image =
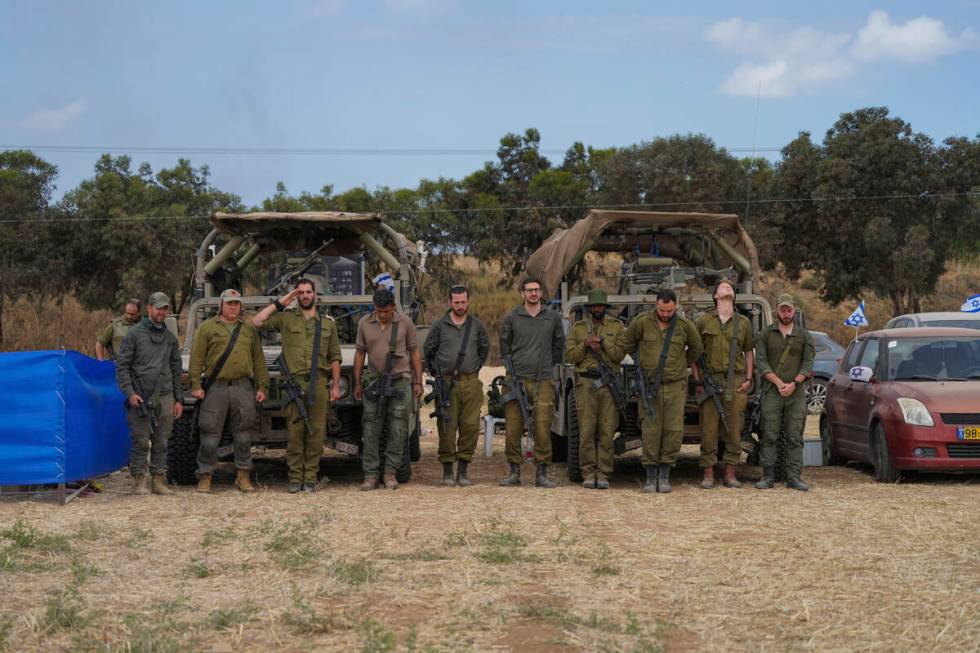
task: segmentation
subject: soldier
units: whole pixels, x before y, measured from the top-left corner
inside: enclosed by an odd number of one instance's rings
[[[649,396],[649,407],[654,412],[651,417],[642,397],[638,409],[642,422],[641,428],[643,445],[642,460],[646,473],[645,492],[669,493],[672,489],[669,480],[670,470],[676,460],[682,444],[688,368],[703,352],[703,346],[694,324],[677,312],[677,298],[673,290],[663,289],[658,292],[654,311],[647,311],[634,318],[613,350],[613,359],[621,359],[627,354],[633,354],[646,379]]]
[[[149,470],[152,475],[152,493],[166,495],[174,494],[165,481],[167,442],[172,431],[174,419],[179,419],[183,413],[181,383],[182,365],[177,338],[163,324],[170,310],[170,302],[166,293],[156,292],[149,297],[147,316],[132,327],[115,351],[117,364],[116,375],[117,383],[127,399],[127,417],[132,437],[129,469],[134,481],[135,494],[148,494],[150,490],[147,485],[147,457],[150,457]],[[142,395],[136,391],[137,386],[142,389]]]
[[[359,489],[369,491],[377,488],[382,463],[379,459],[380,438],[383,430],[387,434],[385,459],[383,469],[385,488],[393,490],[399,487],[395,475],[401,464],[408,431],[412,403],[422,396],[422,367],[416,328],[408,316],[395,311],[394,295],[388,289],[377,289],[373,296],[374,312],[358,323],[354,364],[354,399],[363,401],[362,434],[362,465],[365,479]],[[390,395],[383,396],[384,377],[386,373],[391,376]],[[366,357],[368,363],[370,380],[361,377]],[[382,404],[386,404],[384,414],[380,414]]]
[[[124,315],[116,318],[101,332],[97,339],[95,347],[96,356],[97,360],[108,360],[115,357],[118,353],[123,339],[131,328],[140,321],[141,303],[140,299],[128,299],[124,308]]]
[[[741,434],[748,392],[752,385],[754,362],[752,328],[749,319],[735,311],[735,288],[731,281],[723,280],[717,284],[713,293],[715,309],[698,317],[696,326],[704,346],[704,360],[709,375],[722,389],[723,395],[719,399],[726,414],[727,430],[722,435],[725,446],[723,457],[725,468],[723,483],[725,487],[741,488],[735,474],[735,466],[740,462],[741,448]],[[719,427],[721,419],[714,400],[702,400],[700,422],[702,431],[700,465],[703,469],[702,489],[714,488],[714,467],[718,462]],[[695,366],[694,371],[699,396],[704,392],[702,377],[706,371]]]
[[[575,365],[577,379],[575,393],[579,432],[579,457],[584,487],[588,489],[608,489],[613,466],[613,441],[619,421],[619,408],[609,385],[596,390],[594,384],[602,378],[599,372],[600,361],[613,374],[621,378],[620,358],[612,358],[611,353],[625,329],[621,321],[606,314],[608,307],[606,290],[591,290],[586,305],[590,314],[586,319],[576,322],[569,335],[565,352],[565,360]]]
[[[774,486],[776,455],[779,438],[784,438],[786,484],[788,488],[804,491],[810,489],[801,479],[803,441],[802,436],[806,415],[806,396],[803,382],[812,372],[815,349],[812,335],[806,330],[794,326],[795,302],[791,294],[783,293],[777,299],[777,320],[761,333],[756,344],[759,371],[763,379],[761,416],[762,428],[760,463],[763,468],[763,478],[754,486],[759,489],[768,489]]]
[[[490,344],[484,323],[475,316],[468,315],[469,291],[465,286],[458,285],[451,288],[449,294],[449,310],[433,324],[423,347],[423,356],[432,375],[439,374],[449,390],[450,400],[449,414],[439,420],[439,459],[443,466],[442,485],[466,487],[472,484],[467,476],[467,469],[477,444],[483,398],[483,386],[478,374],[489,354]],[[452,473],[454,461],[457,465],[455,480]]]
[[[550,426],[554,411],[553,366],[561,362],[564,348],[564,336],[560,315],[541,303],[542,287],[539,278],[527,277],[521,284],[523,303],[511,311],[504,319],[500,330],[499,339],[501,356],[512,361],[517,378],[510,381],[522,385],[532,406],[534,433],[526,434],[534,440],[534,458],[537,468],[535,484],[539,487],[552,488],[557,485],[547,478],[547,468],[552,456],[550,436]],[[509,466],[509,475],[500,481],[501,486],[521,486],[520,465],[523,461],[521,440],[525,427],[517,399],[505,403],[505,426],[506,430],[505,453]]]
[[[241,317],[241,295],[236,289],[227,289],[221,293],[220,314],[203,322],[196,332],[189,363],[189,376],[192,396],[198,400],[198,424],[200,443],[197,459],[198,492],[210,493],[212,476],[218,457],[217,448],[226,425],[233,435],[234,459],[237,472],[235,483],[239,490],[246,493],[256,491],[250,480],[251,461],[251,434],[256,418],[256,404],[265,401],[269,380],[258,331]]]
[[[313,281],[302,278],[296,281],[294,289],[259,312],[252,320],[252,324],[260,330],[276,330],[281,334],[282,356],[289,371],[299,383],[303,391],[310,428],[300,416],[300,410],[293,401],[286,406],[288,437],[286,453],[289,477],[288,492],[315,491],[330,403],[340,399],[341,380],[340,376],[341,354],[336,326],[331,317],[320,315],[316,308],[317,293]],[[286,310],[293,302],[298,302],[299,310]],[[328,373],[332,382],[328,387]],[[311,364],[315,355],[316,365]]]

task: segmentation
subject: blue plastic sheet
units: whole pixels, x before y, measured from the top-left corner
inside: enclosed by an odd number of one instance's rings
[[[122,394],[115,382],[115,365],[109,361],[98,361],[74,351],[32,351],[0,354],[0,394],[3,398],[3,413],[0,417],[0,485],[20,485],[71,482],[115,471],[128,463],[130,440]]]

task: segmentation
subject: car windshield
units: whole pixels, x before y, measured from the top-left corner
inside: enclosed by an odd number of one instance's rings
[[[887,360],[886,380],[934,381],[941,380],[980,380],[980,338],[960,337],[922,337],[920,338],[896,338],[886,339],[884,352],[887,352]]]
[[[980,319],[947,319],[945,320],[935,320],[923,321],[923,326],[936,327],[951,327],[976,329],[980,330]]]

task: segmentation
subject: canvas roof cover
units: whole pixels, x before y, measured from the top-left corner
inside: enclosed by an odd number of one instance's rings
[[[526,267],[528,274],[538,277],[548,294],[554,296],[561,280],[583,257],[603,234],[629,234],[630,229],[652,227],[658,232],[656,236],[657,245],[666,256],[683,259],[684,243],[691,237],[675,233],[678,228],[711,235],[724,241],[749,262],[754,275],[759,276],[759,264],[755,245],[734,214],[687,213],[668,212],[594,210],[567,229],[558,229],[529,257]]]

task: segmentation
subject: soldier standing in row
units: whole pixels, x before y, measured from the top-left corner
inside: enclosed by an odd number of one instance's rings
[[[704,358],[707,373],[722,389],[723,395],[720,399],[726,415],[727,429],[722,435],[725,446],[723,457],[725,468],[723,483],[725,487],[741,488],[735,474],[735,467],[741,460],[741,435],[749,390],[752,384],[754,364],[752,327],[748,318],[737,313],[734,305],[735,287],[729,280],[723,280],[716,285],[713,295],[715,309],[698,317],[696,326],[704,346]],[[718,462],[719,427],[725,428],[715,404],[712,400],[702,402],[700,420],[702,431],[700,465],[703,470],[702,489],[714,488],[714,467]],[[695,381],[701,382],[706,370],[694,368]],[[698,394],[704,391],[704,384],[698,384]]]
[[[147,459],[149,455],[149,470],[152,475],[152,493],[167,495],[173,494],[165,482],[167,442],[172,431],[174,419],[179,419],[183,411],[181,382],[182,365],[177,338],[166,328],[164,321],[170,311],[170,302],[166,293],[156,292],[149,297],[147,316],[130,329],[116,351],[116,380],[127,401],[127,419],[131,433],[130,472],[134,480],[135,494],[147,494],[150,490],[147,484]],[[137,386],[142,390],[142,394],[137,392]]]
[[[595,383],[602,378],[599,372],[600,362],[613,374],[621,378],[620,358],[612,357],[616,341],[626,331],[621,321],[606,314],[608,307],[606,290],[591,290],[586,305],[590,315],[575,324],[569,333],[564,360],[575,365],[577,379],[575,393],[580,442],[579,457],[584,487],[588,489],[608,489],[613,467],[613,442],[619,419],[619,410],[610,387],[605,386],[595,390]]]
[[[356,400],[363,400],[362,427],[362,461],[364,481],[359,489],[366,491],[378,488],[378,476],[383,463],[384,484],[387,489],[397,489],[396,472],[401,465],[408,432],[412,403],[422,396],[422,367],[416,328],[409,317],[395,310],[394,294],[386,289],[377,289],[373,296],[374,312],[358,323],[353,373],[354,377],[353,395]],[[387,434],[385,461],[379,461],[379,449],[382,430]],[[368,363],[370,380],[362,377],[366,357]],[[385,383],[387,374],[391,384]]]
[[[251,435],[256,419],[256,404],[265,401],[269,380],[258,331],[241,317],[241,294],[235,288],[221,292],[221,302],[218,315],[203,322],[195,334],[189,365],[189,376],[192,396],[198,400],[197,415],[200,443],[197,459],[198,492],[210,492],[213,471],[218,461],[218,445],[226,425],[233,435],[234,459],[237,472],[235,484],[241,492],[255,492],[250,479],[251,461]]]
[[[275,330],[281,334],[282,356],[288,370],[302,387],[310,428],[300,416],[300,409],[291,401],[286,408],[288,439],[286,453],[289,478],[288,492],[315,491],[320,461],[322,457],[325,432],[330,403],[340,398],[340,378],[341,354],[336,326],[333,319],[318,312],[316,308],[317,293],[313,281],[302,278],[297,280],[293,290],[260,311],[251,321],[260,331]],[[286,310],[293,302],[298,302],[299,310]],[[331,381],[328,388],[328,374]]]
[[[794,327],[795,303],[791,294],[782,293],[777,300],[777,320],[763,331],[756,344],[759,371],[763,378],[761,415],[762,427],[760,462],[763,468],[763,478],[754,486],[759,489],[771,489],[775,481],[775,466],[780,436],[784,439],[786,487],[806,492],[808,487],[801,479],[803,443],[802,437],[806,415],[806,398],[804,382],[812,372],[815,349],[812,335],[805,329]]]
[[[101,332],[97,339],[95,347],[96,357],[99,361],[113,359],[119,353],[122,340],[127,334],[130,329],[140,321],[141,303],[139,299],[128,299],[124,308],[124,315],[116,318]]]
[[[648,397],[641,399],[638,409],[642,420],[642,460],[646,473],[645,492],[669,493],[672,489],[669,480],[670,470],[676,460],[682,444],[688,368],[703,353],[703,346],[694,324],[677,312],[677,297],[673,290],[663,289],[657,293],[655,310],[646,312],[633,319],[613,350],[613,360],[620,360],[627,354],[633,354],[639,368],[646,378]]]
[[[530,276],[521,283],[523,303],[514,309],[504,319],[499,333],[500,353],[504,359],[511,359],[516,377],[509,380],[515,384],[522,384],[533,407],[533,433],[527,433],[534,442],[534,460],[537,466],[536,481],[537,487],[552,488],[557,485],[547,478],[547,468],[552,456],[550,430],[554,409],[553,366],[563,360],[564,336],[560,315],[541,303],[542,286],[539,279]],[[505,403],[505,426],[506,430],[505,453],[509,466],[509,475],[500,481],[501,486],[521,486],[520,467],[523,459],[521,441],[525,427],[517,400]]]
[[[467,469],[477,445],[483,396],[483,386],[478,374],[489,354],[490,344],[484,323],[477,316],[468,315],[469,291],[465,286],[453,286],[449,293],[449,310],[432,325],[423,348],[423,357],[432,376],[440,376],[449,389],[450,405],[448,413],[438,420],[439,438],[439,459],[443,466],[442,485],[463,487],[472,485],[467,476]],[[457,463],[456,476],[453,476],[453,463]]]

